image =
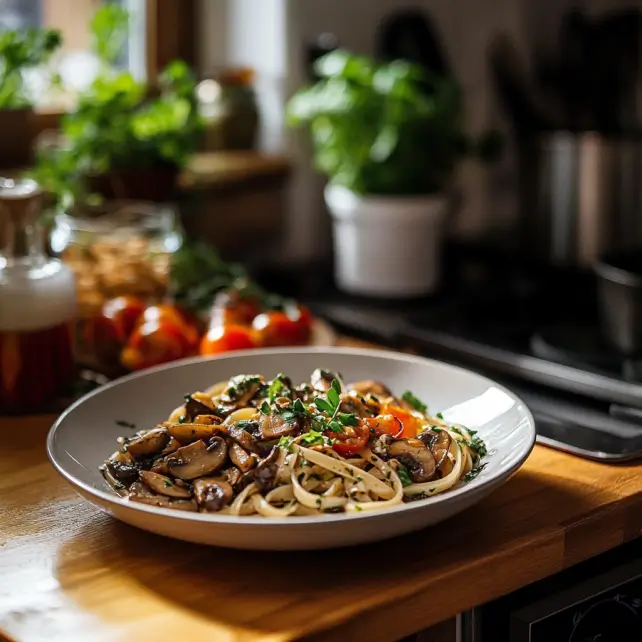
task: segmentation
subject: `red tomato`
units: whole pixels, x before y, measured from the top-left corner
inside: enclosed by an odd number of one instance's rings
[[[261,313],[261,309],[259,301],[255,298],[251,297],[243,297],[235,290],[221,292],[216,296],[212,310],[210,326],[231,325],[250,325],[255,317]]]
[[[396,438],[400,437],[404,431],[404,426],[399,418],[391,414],[384,414],[365,420],[371,433],[375,435],[389,434]]]
[[[382,414],[395,416],[400,421],[403,426],[403,432],[398,436],[405,438],[415,438],[417,435],[421,427],[419,420],[409,411],[397,406],[389,405],[382,408]]]
[[[309,332],[297,321],[293,321],[285,312],[274,311],[261,314],[255,318],[252,325],[262,346],[268,346],[303,345],[307,343],[309,339]]]
[[[233,325],[212,327],[201,340],[200,349],[200,354],[205,355],[211,355],[229,351],[256,348],[257,344],[250,329],[243,326]]]
[[[354,427],[344,426],[343,428],[344,432],[340,433],[332,432],[324,433],[329,437],[336,440],[332,447],[337,453],[344,457],[348,457],[353,456],[362,450],[368,442],[370,435],[370,431],[368,425],[363,422]]]
[[[103,317],[111,321],[121,341],[125,341],[129,336],[136,326],[145,309],[145,303],[137,297],[124,295],[109,300],[103,305],[102,312]]]
[[[180,332],[181,332],[190,343],[194,350],[198,347],[199,335],[197,328],[190,321],[186,313],[176,306],[167,304],[159,304],[147,307],[143,313],[139,320],[139,325],[145,324],[151,322],[161,322],[173,325]]]
[[[191,338],[185,334],[183,327],[163,319],[157,319],[148,321],[137,327],[132,334],[121,354],[121,363],[128,369],[137,370],[172,361],[189,356],[194,353],[194,347]]]
[[[123,343],[116,326],[111,319],[103,316],[97,316],[79,321],[79,325],[80,331],[78,348],[81,353],[88,355],[91,360],[95,359],[101,364],[118,366],[119,356]]]

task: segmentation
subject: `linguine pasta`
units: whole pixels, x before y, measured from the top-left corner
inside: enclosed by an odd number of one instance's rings
[[[310,381],[296,386],[282,373],[269,381],[258,375],[241,375],[191,395],[160,425],[119,440],[120,448],[100,467],[106,480],[115,491],[130,500],[168,508],[233,515],[260,515],[268,518],[331,513],[383,510],[406,502],[438,495],[469,480],[482,469],[487,446],[471,430],[447,424],[439,414],[431,416],[426,406],[409,391],[398,398],[380,382],[364,381],[346,385],[338,374],[319,369],[312,374]]]

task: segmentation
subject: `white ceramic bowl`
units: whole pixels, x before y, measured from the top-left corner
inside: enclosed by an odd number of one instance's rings
[[[331,548],[379,540],[427,527],[465,510],[488,494],[521,466],[530,453],[535,441],[534,421],[525,404],[508,390],[488,379],[460,368],[435,361],[391,352],[335,348],[293,348],[246,351],[209,359],[189,359],[128,376],[100,388],[79,400],[62,414],[49,433],[47,447],[51,462],[82,496],[116,518],[143,529],[187,541],[242,549],[283,550]],[[139,429],[151,427],[164,420],[188,392],[203,389],[214,383],[240,373],[259,373],[269,377],[284,371],[295,381],[305,381],[317,366],[340,372],[346,380],[376,379],[386,383],[397,394],[409,389],[429,405],[431,412],[441,411],[447,420],[478,430],[488,447],[487,465],[477,477],[461,487],[433,497],[377,512],[273,518],[191,513],[154,507],[119,498],[106,485],[98,468],[117,447],[116,438],[129,432],[115,422],[128,421]]]

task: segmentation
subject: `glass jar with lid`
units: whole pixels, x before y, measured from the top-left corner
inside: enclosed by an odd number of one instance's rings
[[[153,203],[128,201],[107,201],[101,205],[66,214],[57,214],[50,240],[51,250],[75,273],[80,324],[79,323],[77,347],[82,364],[94,366],[99,362],[117,361],[117,354],[96,355],[96,342],[87,339],[92,333],[87,330],[92,328],[91,321],[100,317],[103,306],[108,300],[121,296],[134,296],[148,303],[160,302],[167,294],[172,256],[182,245],[182,236],[178,228],[174,209],[170,206]]]

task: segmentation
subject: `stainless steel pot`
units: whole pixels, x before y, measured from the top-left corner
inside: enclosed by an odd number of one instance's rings
[[[520,151],[520,191],[521,209],[524,215],[522,246],[527,254],[555,265],[587,268],[593,266],[604,252],[642,245],[642,141],[621,139],[613,140],[592,132],[577,134],[566,132],[557,132],[546,136],[531,144],[523,145]]]

